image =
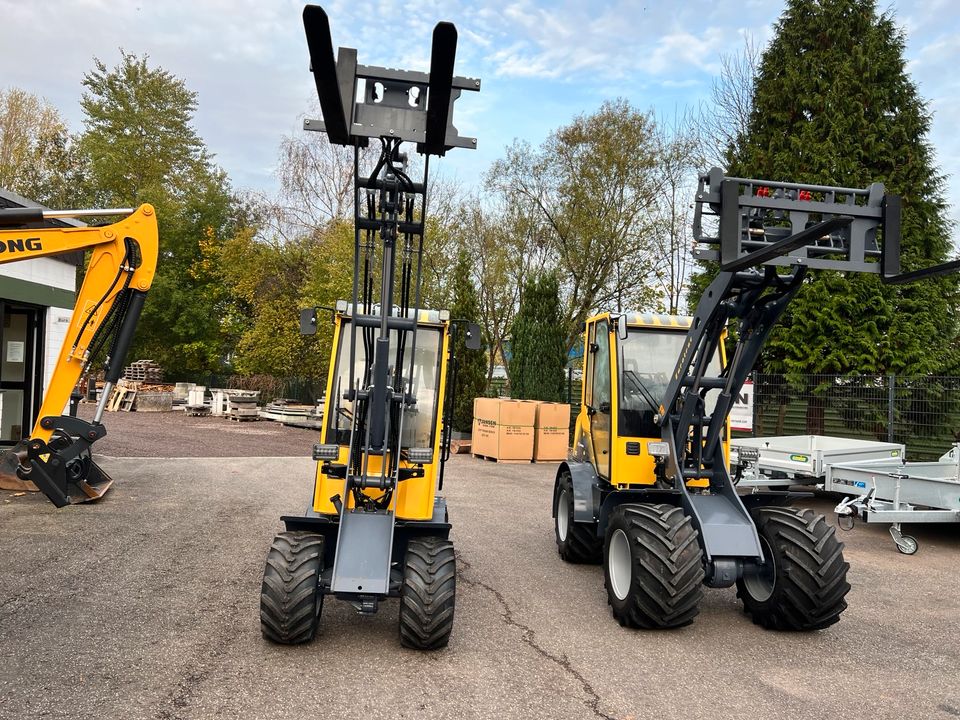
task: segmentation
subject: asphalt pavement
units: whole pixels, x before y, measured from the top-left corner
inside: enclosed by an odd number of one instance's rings
[[[839,624],[815,634],[786,634],[761,630],[744,615],[732,589],[708,591],[694,625],[674,632],[638,632],[619,627],[608,611],[601,567],[565,565],[556,554],[549,506],[555,465],[500,465],[458,455],[448,466],[446,486],[458,557],[456,624],[449,648],[428,654],[399,647],[396,601],[387,601],[375,617],[360,617],[345,603],[327,600],[318,637],[303,647],[279,647],[261,639],[257,607],[263,562],[281,515],[303,511],[311,493],[313,465],[307,458],[106,458],[101,461],[117,482],[102,503],[56,509],[41,496],[0,493],[0,679],[0,718],[194,719],[201,718],[657,718],[960,718],[960,527],[914,527],[921,549],[912,558],[898,553],[883,526],[860,526],[842,535],[851,567],[849,605]],[[830,517],[831,501],[819,498],[811,503]]]

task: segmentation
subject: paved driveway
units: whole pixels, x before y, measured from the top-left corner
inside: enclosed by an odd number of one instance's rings
[[[919,529],[920,553],[910,558],[897,553],[884,528],[863,526],[843,535],[851,568],[850,608],[834,628],[814,634],[777,634],[757,628],[742,614],[733,590],[709,590],[696,623],[676,632],[646,633],[621,629],[608,613],[600,568],[565,565],[556,554],[549,511],[553,466],[499,465],[457,456],[449,465],[446,485],[459,560],[457,622],[449,649],[427,655],[399,648],[396,601],[386,602],[376,617],[362,618],[344,603],[328,601],[317,640],[303,647],[276,647],[260,639],[258,597],[262,563],[281,514],[302,510],[312,489],[312,463],[304,458],[106,459],[102,463],[118,481],[102,504],[56,509],[39,496],[0,496],[0,718],[158,718],[658,718],[951,718],[960,716],[960,537],[957,527]],[[826,512],[833,504],[818,499],[815,506]]]

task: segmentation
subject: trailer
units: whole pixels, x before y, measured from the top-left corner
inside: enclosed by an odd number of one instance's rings
[[[905,445],[895,443],[806,435],[739,439],[731,442],[731,466],[735,468],[739,486],[756,488],[780,485],[812,485],[822,490],[847,496],[837,506],[838,523],[847,530],[858,518],[867,523],[890,523],[890,533],[899,551],[905,554],[914,554],[919,546],[916,539],[902,532],[901,523],[941,523],[960,522],[960,450],[956,444],[936,462],[905,462]]]
[[[900,443],[885,442],[812,435],[787,436],[732,439],[730,445],[730,466],[734,468],[739,487],[764,487],[788,485],[821,485],[833,465],[898,462],[905,457],[905,446]]]

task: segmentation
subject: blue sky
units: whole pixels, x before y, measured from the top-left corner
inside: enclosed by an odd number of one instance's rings
[[[622,96],[667,118],[707,98],[723,54],[739,51],[746,33],[765,44],[783,5],[761,0],[668,2],[655,0],[593,2],[420,0],[331,0],[323,4],[331,19],[334,44],[359,48],[360,63],[428,70],[431,29],[438,19],[452,20],[460,31],[456,74],[482,77],[482,93],[465,95],[456,108],[460,134],[479,137],[477,151],[454,150],[442,162],[445,174],[454,176],[469,188],[516,137],[539,143],[550,132],[576,115],[596,109],[604,99]],[[308,111],[315,97],[300,16],[303,3],[283,0],[0,0],[0,87],[17,86],[44,97],[60,109],[73,129],[80,129],[80,82],[95,55],[112,67],[119,59],[118,47],[142,55],[183,78],[199,95],[196,127],[238,188],[269,190],[276,185],[272,174],[281,135],[300,132],[299,115]],[[960,222],[960,76],[954,67],[960,60],[960,6],[950,0],[905,0],[887,5],[907,32],[909,70],[934,111],[932,139],[940,169],[947,174],[951,215]]]

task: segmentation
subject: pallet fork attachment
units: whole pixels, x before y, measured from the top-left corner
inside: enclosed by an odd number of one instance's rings
[[[112,386],[118,382],[148,290],[153,282],[158,252],[158,230],[153,207],[145,204],[134,210],[127,209],[59,211],[33,207],[0,210],[0,241],[19,251],[0,254],[1,263],[89,250],[91,254],[61,350],[30,437],[4,453],[0,459],[0,474],[37,486],[57,507],[100,499],[112,485],[112,479],[92,460],[91,445],[107,433],[101,421]],[[106,353],[104,366],[106,384],[92,422],[62,415],[74,387],[104,349]],[[67,218],[127,215],[115,224],[98,227],[49,227],[49,221]]]
[[[720,438],[731,408],[773,328],[800,287],[809,268],[874,273],[887,283],[902,283],[958,271],[960,260],[906,273],[900,273],[900,197],[886,194],[880,183],[859,189],[727,177],[716,167],[700,179],[695,201],[694,234],[698,244],[694,257],[719,263],[721,269],[700,299],[684,346],[658,412],[663,440],[668,444],[667,474],[699,533],[707,565],[707,585],[730,586],[751,563],[763,562],[763,553],[752,518],[735,490],[727,469]],[[723,330],[731,320],[738,323],[737,343],[726,367],[716,376],[709,372],[710,360],[717,351]],[[709,479],[709,493],[692,493],[686,484],[691,479]],[[706,413],[705,394],[719,391],[711,414]]]

